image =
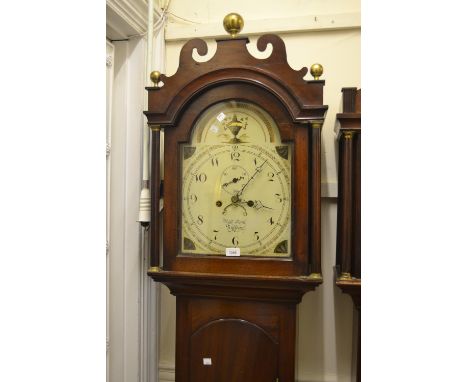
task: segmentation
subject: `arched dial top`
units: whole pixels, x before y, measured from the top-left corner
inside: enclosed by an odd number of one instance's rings
[[[219,103],[213,106],[200,117],[193,132],[193,136],[192,140],[196,143],[213,144],[268,143],[275,143],[280,142],[279,131],[272,117],[261,108],[252,103],[231,100]]]
[[[291,253],[291,172],[292,144],[281,142],[278,128],[275,122],[267,112],[255,104],[236,100],[231,100],[215,104],[202,113],[192,130],[191,141],[181,146],[182,179],[181,196],[182,209],[180,246],[182,254],[193,255],[226,255],[226,248],[238,248],[241,256],[289,257]]]

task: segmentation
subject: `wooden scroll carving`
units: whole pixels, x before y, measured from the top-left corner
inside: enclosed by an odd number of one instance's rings
[[[231,82],[240,83],[252,83],[262,87],[272,93],[284,104],[294,122],[303,122],[323,119],[328,106],[323,105],[323,89],[324,81],[303,81],[307,71],[305,67],[297,71],[291,68],[287,62],[286,52],[284,43],[277,35],[262,35],[257,42],[258,51],[264,51],[270,43],[273,48],[271,55],[264,59],[257,59],[248,52],[246,45],[249,41],[246,37],[226,40],[217,40],[217,49],[215,54],[208,62],[197,62],[191,57],[195,49],[200,56],[205,56],[208,51],[207,43],[200,39],[194,39],[187,42],[181,51],[178,71],[172,76],[161,75],[161,81],[164,85],[160,87],[147,87],[149,94],[147,117],[150,124],[169,125],[174,125],[183,109],[191,100],[210,88]]]

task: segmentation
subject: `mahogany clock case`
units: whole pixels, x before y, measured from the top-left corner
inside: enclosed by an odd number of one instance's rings
[[[336,115],[340,124],[339,135],[339,161],[338,165],[339,179],[337,225],[336,265],[338,276],[345,275],[352,278],[356,283],[361,277],[361,89],[353,88],[343,88],[343,112]]]
[[[263,272],[272,275],[283,275],[306,274],[308,270],[308,242],[303,238],[307,238],[308,214],[308,205],[307,192],[297,193],[297,190],[307,190],[307,181],[309,173],[304,176],[299,171],[307,171],[307,167],[309,130],[306,126],[291,123],[283,106],[268,92],[262,89],[258,89],[249,84],[228,84],[221,87],[213,88],[207,91],[192,102],[187,107],[176,128],[166,130],[165,137],[166,147],[178,147],[182,144],[189,141],[191,128],[195,123],[201,112],[221,100],[238,100],[255,104],[269,111],[279,128],[281,136],[283,142],[293,142],[292,207],[292,245],[295,258],[294,262],[289,259],[263,259],[250,257],[237,259],[215,256],[196,256],[182,255],[180,246],[181,238],[180,220],[181,176],[174,176],[166,177],[165,182],[166,194],[164,220],[165,237],[176,238],[164,241],[164,268],[179,271],[190,269],[193,272],[225,272],[228,266],[230,273],[249,274],[255,274],[257,268],[251,262],[262,263]],[[166,156],[167,164],[166,171],[173,173],[180,170],[182,160],[178,150],[169,150]],[[302,221],[306,224],[297,224]]]
[[[337,218],[337,236],[336,255],[335,278],[337,287],[350,296],[357,311],[356,317],[358,330],[356,346],[356,381],[360,382],[361,378],[360,368],[361,358],[361,342],[360,333],[361,321],[360,317],[361,301],[361,167],[361,90],[354,87],[342,88],[343,98],[343,112],[336,115],[340,124],[339,137],[339,184]]]
[[[327,108],[323,103],[323,80],[305,81],[306,68],[297,71],[288,66],[284,41],[274,35],[264,35],[257,40],[257,48],[263,52],[270,43],[274,49],[267,59],[258,59],[250,55],[246,47],[248,38],[217,40],[216,54],[208,62],[196,62],[191,55],[195,48],[201,56],[207,55],[207,44],[199,39],[188,41],[181,50],[179,69],[172,77],[160,76],[164,86],[147,88],[149,95],[147,117],[152,130],[152,207],[150,252],[151,266],[147,274],[157,281],[164,283],[176,297],[177,310],[176,335],[176,382],[219,382],[238,381],[255,382],[294,382],[295,363],[296,307],[305,292],[313,290],[322,282],[320,248],[320,139],[321,127]],[[199,254],[185,255],[181,249],[182,177],[180,147],[190,140],[192,129],[203,112],[212,106],[230,100],[255,104],[270,114],[278,127],[281,140],[292,144],[291,178],[291,256],[283,258],[241,256],[233,258]],[[158,204],[159,196],[159,131],[164,129],[164,204],[162,237],[163,263],[159,262],[160,233]]]
[[[287,63],[284,42],[276,35],[263,35],[257,42],[258,50],[264,50],[269,42],[273,45],[273,52],[269,58],[261,60],[255,58],[246,50],[247,38],[217,40],[217,52],[209,62],[199,63],[193,60],[192,51],[196,48],[201,56],[207,53],[206,43],[198,39],[187,42],[181,50],[179,69],[176,74],[170,77],[160,76],[165,86],[146,88],[149,92],[149,109],[146,113],[149,125],[157,125],[164,129],[164,171],[163,256],[164,271],[241,275],[276,276],[304,276],[314,272],[320,275],[320,207],[315,194],[320,190],[320,158],[317,154],[320,149],[320,130],[311,127],[313,121],[321,122],[328,107],[322,104],[324,81],[303,81],[307,68],[295,72]],[[180,146],[189,141],[192,128],[201,114],[212,105],[227,100],[234,100],[252,103],[267,111],[273,118],[278,126],[282,142],[292,142],[292,194],[291,198],[292,254],[291,258],[255,258],[251,257],[229,258],[223,256],[183,255],[180,247],[181,221],[181,167],[179,151]],[[153,156],[151,166],[158,166],[159,159]],[[157,243],[153,240],[153,250]]]

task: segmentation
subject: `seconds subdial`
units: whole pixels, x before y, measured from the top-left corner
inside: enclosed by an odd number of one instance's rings
[[[225,169],[222,173],[221,178],[221,185],[222,189],[232,195],[236,195],[240,193],[243,188],[247,183],[249,179],[249,176],[247,172],[242,166],[236,165],[231,165]]]

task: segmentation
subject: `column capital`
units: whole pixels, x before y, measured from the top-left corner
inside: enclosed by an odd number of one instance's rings
[[[311,121],[310,124],[312,128],[316,128],[321,129],[323,125],[324,121],[325,120],[314,120],[316,121]]]
[[[357,132],[353,131],[344,131],[343,134],[345,139],[352,139],[354,135]]]

